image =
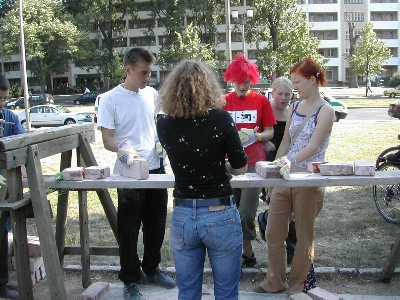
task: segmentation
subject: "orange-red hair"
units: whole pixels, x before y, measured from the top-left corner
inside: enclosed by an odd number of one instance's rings
[[[306,58],[295,65],[290,72],[290,74],[295,73],[299,73],[302,77],[306,78],[310,78],[313,76],[315,77],[320,86],[324,86],[327,84],[327,80],[325,71],[321,69],[319,65],[312,59],[310,58]]]
[[[246,81],[247,78],[250,78],[251,82],[253,85],[257,84],[259,79],[260,73],[258,72],[258,68],[256,64],[246,59],[242,53],[239,53],[234,59],[223,74],[225,81],[235,83],[241,84]]]

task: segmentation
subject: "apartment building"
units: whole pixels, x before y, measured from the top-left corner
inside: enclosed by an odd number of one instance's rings
[[[327,64],[327,76],[331,85],[345,85],[348,80],[348,64],[343,54],[348,53],[350,45],[348,20],[355,25],[354,30],[356,35],[369,22],[373,23],[377,37],[386,43],[390,49],[392,56],[383,67],[383,71],[377,75],[385,76],[400,71],[399,49],[400,45],[399,32],[399,10],[400,6],[398,0],[298,0],[298,6],[305,13],[312,27],[311,34],[321,40],[319,53],[329,60]],[[164,29],[161,24],[157,24],[154,30],[155,36],[151,37],[145,35],[143,31],[150,21],[148,14],[148,0],[140,0],[138,4],[138,21],[133,21],[130,17],[126,18],[126,36],[114,50],[123,52],[132,47],[138,46],[147,48],[154,53],[158,53],[165,40]],[[83,85],[92,86],[95,80],[100,80],[101,76],[95,69],[89,72],[72,63],[70,71],[61,76],[54,77],[51,89]],[[12,85],[20,86],[22,81],[19,55],[13,55],[11,59],[3,62],[6,74]],[[232,57],[245,48],[246,56],[250,59],[255,60],[257,51],[254,45],[248,44],[243,47],[242,32],[232,31],[231,36],[231,47]],[[218,42],[216,50],[226,52],[227,47],[226,38],[226,25],[223,21],[218,27]],[[154,65],[150,85],[156,85],[164,81],[166,73]],[[242,6],[231,6],[231,11],[237,10],[239,15],[244,15],[249,7],[249,0],[242,0]],[[28,84],[34,87],[34,82],[29,82],[30,73],[28,69]],[[185,25],[190,24],[190,18],[184,18]],[[90,38],[97,38],[96,33],[91,33]],[[359,78],[361,82],[366,78]],[[99,47],[103,46],[100,40]]]

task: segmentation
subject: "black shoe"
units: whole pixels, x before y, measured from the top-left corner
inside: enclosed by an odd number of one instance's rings
[[[242,255],[242,267],[246,267],[248,268],[253,267],[257,264],[257,260],[256,260],[254,252],[250,255],[252,256],[247,256],[243,254]]]

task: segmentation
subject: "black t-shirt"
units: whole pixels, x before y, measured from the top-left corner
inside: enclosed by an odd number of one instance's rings
[[[278,123],[273,126],[274,132],[273,138],[270,140],[273,144],[274,143],[276,150],[274,151],[266,151],[267,162],[268,161],[274,161],[276,157],[277,150],[278,150],[280,145],[283,138],[284,133],[286,124],[286,121],[278,121],[276,122]]]
[[[173,171],[175,176],[175,182],[174,197],[179,198],[211,198],[232,195],[232,189],[227,175],[225,169],[225,158],[228,157],[232,167],[236,169],[240,168],[246,165],[247,161],[247,157],[242,147],[234,121],[228,112],[218,109],[208,111],[210,112],[206,116],[193,119],[173,118],[169,116],[165,115],[160,116],[157,122],[157,131],[160,142],[166,151]]]

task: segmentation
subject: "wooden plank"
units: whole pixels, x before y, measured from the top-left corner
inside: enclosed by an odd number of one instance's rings
[[[5,202],[0,202],[0,210],[3,211],[10,211],[15,210],[30,204],[31,203],[31,199],[29,198],[25,199],[24,199],[13,202],[9,202],[9,200],[3,201]]]
[[[64,258],[65,237],[66,233],[67,215],[69,192],[68,190],[58,195],[57,213],[56,224],[56,231],[55,236],[57,248],[58,253],[60,261],[60,265],[63,266]],[[60,172],[66,168],[71,167],[72,157],[72,150],[62,152],[61,157],[60,168]]]
[[[90,255],[115,256],[119,256],[119,247],[117,246],[91,246],[90,245],[89,250]],[[78,246],[66,246],[64,250],[64,254],[67,255],[81,255],[81,248]]]
[[[231,181],[232,187],[237,188],[272,187],[276,187],[325,186],[364,186],[377,185],[400,184],[400,171],[377,171],[375,176],[324,176],[314,173],[298,173],[292,174],[292,178],[288,180],[281,178],[273,178],[265,179],[254,173],[246,173],[245,175],[235,176]],[[98,190],[106,188],[174,188],[174,174],[150,174],[148,179],[144,180],[136,180],[131,178],[123,177],[119,175],[113,175],[104,179],[76,181],[55,181],[54,176],[45,176],[44,178],[46,187],[50,188],[59,189],[67,188],[73,190]]]
[[[390,282],[391,278],[394,273],[395,268],[398,263],[400,259],[400,238],[399,236],[396,240],[386,261],[381,275],[381,281],[386,283]]]
[[[87,191],[78,191],[79,207],[80,236],[81,255],[82,277],[82,284],[85,289],[91,284],[90,267],[89,239],[88,211],[87,206]]]
[[[13,136],[5,137],[0,139],[0,150],[1,152],[22,148],[34,144],[53,140],[58,138],[81,133],[85,132],[94,131],[94,123],[83,123],[81,124],[72,124],[70,125],[51,128],[38,130],[33,131]]]
[[[117,211],[115,207],[111,197],[107,189],[104,189],[97,191],[97,194],[103,207],[105,213],[111,227],[116,238],[116,240],[118,235],[117,230]],[[80,135],[80,141],[79,152],[86,166],[96,166],[98,165],[90,145],[90,140],[88,140],[86,136]]]
[[[16,268],[19,292],[19,299],[24,300],[33,300],[33,289],[31,276],[30,271],[30,266],[28,245],[27,236],[26,221],[24,207],[19,209],[11,212],[12,223],[13,229],[13,242],[15,246],[14,248],[16,261],[17,261]]]
[[[77,148],[79,145],[80,134],[73,134],[65,137],[55,138],[52,140],[36,144],[39,150],[38,155],[40,159],[60,153],[68,151]],[[28,146],[25,146],[18,149],[8,151],[4,152],[0,152],[0,169],[9,169],[24,165],[27,163]],[[87,140],[93,142],[95,139],[95,135],[94,131],[83,132],[82,134]]]
[[[50,209],[47,200],[40,161],[38,154],[38,146],[33,145],[29,146],[28,157],[28,162],[26,166],[29,186],[33,201],[32,204],[34,211],[37,228],[43,254],[45,269],[46,269],[50,292],[51,299],[67,300],[67,297],[62,270],[59,261],[51,219]]]
[[[26,221],[24,207],[11,212],[13,236],[13,240],[15,247],[15,256],[18,263],[17,263],[16,267],[19,290],[19,299],[28,300],[32,300],[33,296],[32,283],[30,273],[30,266],[27,236]],[[11,203],[20,200],[23,194],[21,167],[7,171],[7,186],[9,193],[9,200]]]

